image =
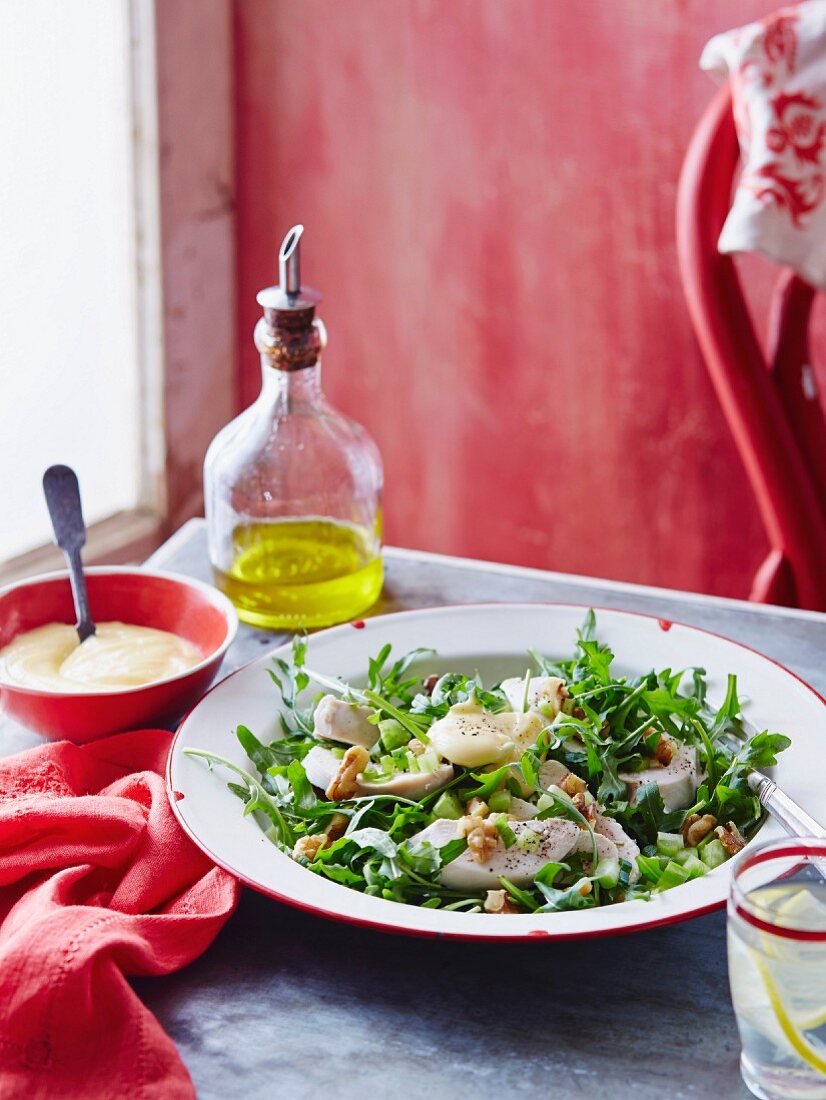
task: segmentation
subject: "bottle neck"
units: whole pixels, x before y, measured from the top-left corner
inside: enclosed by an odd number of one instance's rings
[[[293,371],[285,371],[273,367],[266,355],[261,355],[262,385],[261,398],[274,407],[276,411],[283,413],[294,412],[302,407],[317,405],[322,400],[321,381],[321,364],[319,359],[312,366]]]

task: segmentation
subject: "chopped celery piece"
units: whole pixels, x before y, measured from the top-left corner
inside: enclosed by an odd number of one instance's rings
[[[662,875],[663,869],[658,858],[645,855],[640,855],[636,857],[637,866],[643,878],[654,883],[658,883]]]
[[[617,856],[610,857],[601,859],[597,865],[593,876],[600,885],[606,888],[611,888],[617,885],[620,869],[619,864],[619,860]]]
[[[509,825],[506,817],[503,813],[495,817],[495,826],[506,847],[509,848],[518,842],[516,835]]]
[[[416,758],[418,769],[420,772],[428,774],[433,773],[440,765],[439,757],[435,752],[427,751]]]
[[[384,719],[377,724],[380,731],[380,740],[383,746],[388,752],[406,745],[411,739],[411,735],[399,722],[394,719]]]
[[[728,857],[725,849],[719,839],[715,838],[713,842],[709,843],[702,851],[701,858],[708,868],[712,869],[723,863]]]
[[[382,783],[392,778],[393,773],[389,773],[371,768],[366,768],[363,773],[363,779],[370,783]]]
[[[673,857],[674,861],[682,865],[683,865],[692,858],[699,858],[699,850],[695,847],[690,847],[688,848],[684,848],[676,852]]]
[[[418,759],[414,753],[408,750],[405,754],[405,758],[407,765],[407,770],[414,773],[419,771]]]
[[[520,850],[530,854],[536,851],[539,847],[541,843],[541,839],[540,835],[530,828],[524,828],[517,838],[516,845]]]
[[[673,861],[670,861],[662,872],[656,888],[660,891],[666,890],[685,883],[689,878],[689,873],[685,868]]]
[[[684,847],[684,841],[682,835],[674,833],[658,832],[657,837],[657,849],[659,854],[673,856]]]
[[[393,774],[396,770],[396,761],[389,755],[384,755],[380,757],[379,763],[383,772],[389,774]]]
[[[684,870],[688,872],[689,879],[698,878],[708,873],[709,868],[702,860],[695,856],[693,856],[681,863]]]
[[[490,811],[508,813],[510,809],[511,801],[511,796],[509,792],[502,790],[493,793],[488,799],[488,803]]]
[[[555,803],[555,799],[550,795],[544,792],[539,798],[536,803],[538,811],[541,812],[552,807]]]
[[[343,759],[346,750],[342,747],[334,747],[330,750],[334,758],[339,759]]]
[[[461,803],[455,793],[451,791],[446,791],[441,794],[435,803],[432,811],[434,816],[438,818],[458,820],[465,814]]]

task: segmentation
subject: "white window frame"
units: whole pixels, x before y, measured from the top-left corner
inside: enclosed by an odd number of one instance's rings
[[[202,512],[201,463],[211,437],[237,412],[238,388],[236,349],[234,134],[232,0],[120,0],[128,8],[132,154],[133,244],[136,329],[140,384],[141,456],[138,506],[90,525],[84,558],[89,563],[140,561],[189,518]],[[63,566],[61,553],[50,544],[0,564],[0,584]]]

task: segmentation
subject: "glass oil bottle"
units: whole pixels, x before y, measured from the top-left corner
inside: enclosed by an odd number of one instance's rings
[[[304,229],[299,224],[286,235],[279,254],[279,285],[263,289],[256,297],[264,312],[256,327],[254,340],[261,357],[262,389],[256,401],[214,438],[205,460],[205,500],[210,558],[216,583],[234,603],[241,619],[259,627],[294,630],[317,628],[353,619],[373,605],[382,588],[381,529],[382,466],[378,450],[366,430],[330,406],[321,390],[320,355],[326,341],[323,325],[314,315],[321,295],[300,283],[300,240]]]

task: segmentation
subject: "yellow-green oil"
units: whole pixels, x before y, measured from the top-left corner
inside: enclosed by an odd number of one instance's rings
[[[383,563],[377,548],[379,535],[364,528],[320,518],[295,519],[239,525],[233,533],[233,561],[228,573],[215,568],[216,584],[231,599],[243,621],[259,627],[285,629],[316,628],[348,621],[368,609],[378,597],[383,584]]]

